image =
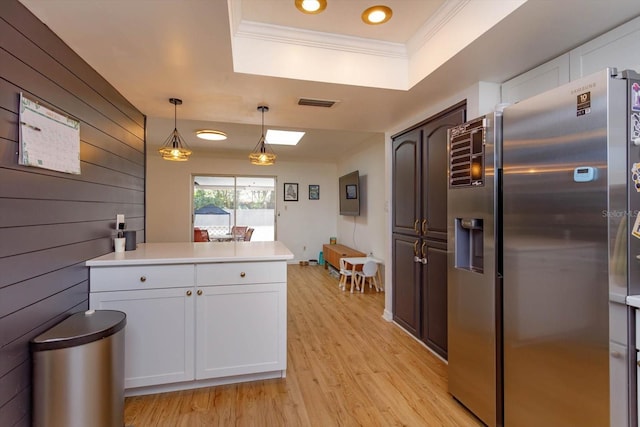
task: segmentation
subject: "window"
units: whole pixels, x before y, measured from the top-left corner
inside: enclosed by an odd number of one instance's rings
[[[275,241],[275,212],[276,206],[275,177],[210,176],[193,176],[193,227],[207,230],[211,240],[222,239],[231,235],[232,227],[236,226],[254,228],[250,241]]]

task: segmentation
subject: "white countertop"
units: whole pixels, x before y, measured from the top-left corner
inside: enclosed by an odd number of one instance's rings
[[[237,242],[230,242],[147,243],[138,245],[136,250],[117,253],[114,252],[86,261],[86,266],[93,267],[98,267],[134,265],[173,264],[224,262],[261,261],[272,261],[293,259],[293,255],[285,245],[280,242],[247,242],[243,241]]]
[[[626,297],[626,301],[627,305],[637,308],[640,308],[640,295],[631,295]]]

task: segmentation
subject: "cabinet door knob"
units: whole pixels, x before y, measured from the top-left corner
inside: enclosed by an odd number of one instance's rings
[[[192,291],[190,290],[189,289],[186,293],[187,296],[191,296],[192,295]]]
[[[197,295],[199,295],[199,296],[203,294],[201,293],[203,293],[201,289],[198,289],[197,291]]]
[[[145,282],[146,280],[146,276],[141,276],[140,279],[141,282]]]
[[[239,276],[244,278],[246,274],[244,273],[246,272],[242,272],[239,274],[241,275]]]

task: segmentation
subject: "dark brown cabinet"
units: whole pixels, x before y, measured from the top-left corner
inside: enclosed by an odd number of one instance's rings
[[[415,336],[419,336],[420,283],[419,276],[421,272],[420,264],[414,262],[414,248],[420,243],[418,238],[400,234],[394,234],[392,248],[394,261],[392,274],[393,286],[393,302],[394,320],[402,327]]]
[[[432,350],[443,357],[447,356],[447,129],[465,122],[465,104],[461,103],[394,137],[392,147],[392,183],[393,191],[392,214],[393,248],[393,301],[394,321],[427,344]]]
[[[426,308],[426,312],[421,316],[422,324],[422,338],[428,346],[443,357],[447,358],[447,342],[448,338],[447,331],[447,255],[447,243],[442,243],[434,242],[427,246],[426,250],[428,262],[423,269],[423,278],[422,283],[424,287],[422,293],[422,306]]]

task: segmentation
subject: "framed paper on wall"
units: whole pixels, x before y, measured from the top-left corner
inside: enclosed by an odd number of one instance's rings
[[[319,200],[319,185],[309,185],[309,200]]]
[[[355,185],[346,185],[346,199],[357,199],[357,186]]]
[[[298,183],[284,183],[284,201],[298,201]]]

